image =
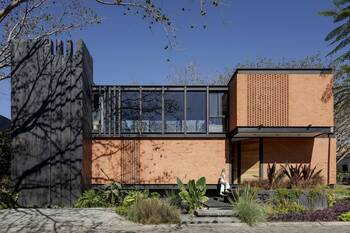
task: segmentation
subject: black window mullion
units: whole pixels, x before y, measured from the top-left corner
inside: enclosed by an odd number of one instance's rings
[[[116,120],[117,108],[117,99],[116,92],[116,88],[114,85],[113,90],[113,133],[114,137],[116,134],[116,130],[117,124]]]
[[[108,102],[108,113],[109,111],[108,118],[108,135],[112,134],[111,133],[111,128],[112,114],[111,109],[112,111],[111,96],[111,89],[112,88],[108,87],[108,98],[107,96]]]
[[[184,90],[184,117],[183,126],[182,126],[184,134],[186,135],[187,133],[187,129],[186,125],[187,127],[186,121],[187,123],[187,88],[185,85]]]
[[[164,109],[164,85],[162,88],[162,92],[161,96],[162,100],[161,107],[162,105],[162,135],[164,135],[165,128],[165,124]]]
[[[118,134],[120,137],[121,133],[121,87],[118,87]]]
[[[206,89],[206,133],[208,136],[209,132],[209,86],[207,86]]]
[[[140,87],[139,94],[139,118],[137,124],[136,123],[140,136],[142,132],[142,126],[143,128],[142,121],[142,87]]]

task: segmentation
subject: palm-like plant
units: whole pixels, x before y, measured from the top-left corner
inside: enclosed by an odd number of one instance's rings
[[[305,164],[302,168],[302,176],[303,180],[308,181],[319,178],[320,176],[321,171],[322,173],[322,169],[321,169],[317,171],[316,170],[316,166],[313,168],[310,167],[312,166],[308,164],[308,165]]]
[[[302,168],[303,164],[297,164],[294,166],[290,164],[285,164],[287,165],[281,165],[282,170],[285,175],[289,178],[290,184],[291,186],[295,186],[296,185],[301,181],[303,177]]]
[[[350,132],[349,123],[350,121],[348,116],[350,111],[350,67],[349,63],[350,57],[350,51],[349,47],[350,39],[350,0],[333,0],[333,3],[336,9],[320,12],[320,14],[324,16],[332,17],[334,23],[338,25],[324,39],[334,46],[330,53],[327,55],[341,54],[334,61],[334,65],[337,66],[335,74],[334,90],[335,104],[335,121],[336,129],[335,133],[337,140],[337,162],[341,161],[345,157],[346,157],[350,150],[350,144],[348,138]]]
[[[276,168],[276,163],[271,164],[273,165],[269,164],[268,163],[267,170],[267,176],[269,184],[269,188],[272,188],[278,184],[282,180],[285,175],[282,169],[278,170]]]
[[[334,29],[326,36],[325,40],[331,43],[331,45],[335,45],[334,49],[328,54],[330,55],[338,52],[342,49],[349,45],[350,41],[350,0],[333,0],[333,3],[336,9],[320,12],[321,15],[326,16],[333,17],[333,23],[341,24]],[[350,51],[346,49],[346,52],[339,56],[336,60],[338,62],[343,62],[350,59]]]

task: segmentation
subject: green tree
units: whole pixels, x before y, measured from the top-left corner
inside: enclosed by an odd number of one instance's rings
[[[335,132],[338,144],[337,152],[338,162],[350,153],[350,121],[349,117],[350,109],[350,67],[349,63],[350,59],[350,52],[349,48],[350,40],[350,0],[333,0],[334,9],[321,12],[320,14],[328,17],[332,17],[333,23],[337,26],[330,32],[329,32],[325,39],[332,47],[332,49],[327,56],[336,56],[332,64],[336,67],[335,72],[334,90],[335,100]]]
[[[167,81],[171,84],[182,85],[211,84],[226,85],[232,76],[235,70],[239,68],[288,68],[293,69],[318,68],[322,68],[329,67],[329,62],[321,58],[320,54],[316,54],[297,59],[289,59],[285,58],[277,59],[273,59],[266,57],[258,57],[254,60],[248,60],[244,62],[235,64],[228,68],[226,68],[221,72],[212,75],[204,74],[200,70],[196,62],[191,62],[183,68],[177,68],[173,69],[172,73],[167,76]]]

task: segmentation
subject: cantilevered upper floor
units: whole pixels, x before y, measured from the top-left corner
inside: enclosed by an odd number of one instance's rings
[[[267,136],[274,137],[287,136],[304,137],[315,136],[326,133],[331,133],[334,124],[333,119],[333,95],[332,91],[333,75],[331,69],[237,69],[228,85],[229,87],[229,132],[236,137],[252,137]]]
[[[319,135],[331,133],[333,125],[333,102],[332,85],[333,79],[332,70],[328,69],[237,69],[227,86],[205,86],[201,85],[175,86],[93,86],[93,135],[97,137],[130,137],[134,136],[157,137],[228,137],[314,137]]]

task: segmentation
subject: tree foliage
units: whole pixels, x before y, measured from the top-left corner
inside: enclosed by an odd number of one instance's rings
[[[321,12],[320,14],[332,18],[336,28],[329,32],[325,39],[332,46],[332,50],[328,54],[336,57],[333,62],[333,65],[337,67],[335,74],[334,90],[335,100],[335,132],[337,139],[337,151],[338,161],[350,154],[350,120],[349,116],[350,112],[350,67],[349,63],[350,59],[350,52],[349,48],[350,40],[350,0],[333,0],[334,9]]]
[[[321,58],[320,54],[314,54],[303,58],[295,59],[290,59],[284,58],[278,59],[274,59],[266,57],[258,57],[254,60],[248,60],[244,62],[235,64],[228,68],[225,68],[222,72],[211,75],[203,74],[198,66],[197,62],[191,62],[182,69],[178,68],[173,70],[167,77],[168,82],[172,84],[183,85],[210,84],[226,85],[236,69],[241,68],[286,68],[293,69],[318,68],[322,68],[329,67],[329,62],[328,62]]]

